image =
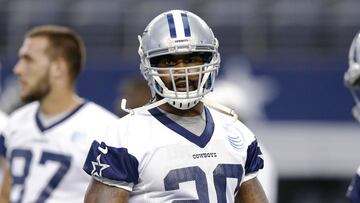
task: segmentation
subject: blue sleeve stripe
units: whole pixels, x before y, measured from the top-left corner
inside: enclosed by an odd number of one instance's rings
[[[247,157],[245,165],[245,175],[249,174],[250,173],[255,172],[263,168],[264,164],[264,162],[262,158],[258,155],[262,155],[262,153],[259,146],[258,145],[257,140],[255,140],[248,146],[247,153]]]
[[[121,181],[137,184],[139,178],[138,167],[139,163],[137,159],[133,155],[129,154],[126,148],[119,148],[107,146],[104,142],[100,143],[96,141],[94,141],[91,146],[89,151],[84,165],[83,170],[90,175],[95,176],[102,177],[106,178],[110,180]]]
[[[5,145],[5,138],[1,133],[0,138],[0,156],[4,156],[5,158],[7,150],[7,149]]]
[[[346,195],[347,198],[351,200],[351,202],[356,203],[360,202],[360,177],[359,175],[355,175],[349,187],[348,188]]]

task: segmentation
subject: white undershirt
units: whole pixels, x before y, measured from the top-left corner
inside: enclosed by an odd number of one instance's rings
[[[46,115],[41,112],[39,112],[39,120],[40,120],[42,125],[46,128],[52,125],[61,120],[67,116],[69,115],[69,113],[73,111],[73,110],[74,109],[70,110],[53,115]]]

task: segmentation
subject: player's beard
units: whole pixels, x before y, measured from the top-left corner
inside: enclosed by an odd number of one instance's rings
[[[50,71],[47,71],[45,75],[44,73],[44,76],[40,78],[39,79],[36,84],[30,91],[28,94],[23,96],[22,99],[23,102],[27,103],[35,101],[40,101],[48,95],[51,89],[50,80],[49,82],[50,78],[49,75]]]

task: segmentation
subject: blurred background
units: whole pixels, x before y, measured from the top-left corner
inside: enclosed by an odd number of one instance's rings
[[[160,13],[172,9],[184,9],[194,12],[205,20],[213,30],[219,41],[222,61],[218,84],[215,85],[216,98],[224,99],[228,96],[229,105],[237,111],[267,150],[273,161],[278,181],[274,188],[279,203],[338,203],[347,202],[344,195],[351,178],[360,162],[360,126],[352,119],[351,110],[353,103],[350,94],[343,84],[343,74],[347,68],[347,52],[353,38],[360,27],[360,0],[199,0],[195,1],[187,0],[176,1],[156,0],[149,1],[141,0],[0,0],[0,38],[1,86],[0,109],[10,114],[18,105],[18,86],[12,74],[12,69],[17,59],[17,51],[21,44],[25,32],[32,26],[51,23],[69,26],[81,34],[87,46],[87,65],[78,82],[78,91],[81,96],[98,103],[113,112],[118,113],[118,99],[126,96],[124,92],[126,82],[140,76],[137,37],[151,20]]]

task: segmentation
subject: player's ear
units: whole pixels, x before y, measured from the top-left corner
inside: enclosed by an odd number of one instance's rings
[[[51,67],[52,75],[56,78],[63,77],[67,75],[68,73],[68,71],[66,63],[64,59],[60,57],[60,58],[57,59],[53,61],[51,66],[53,67]]]

